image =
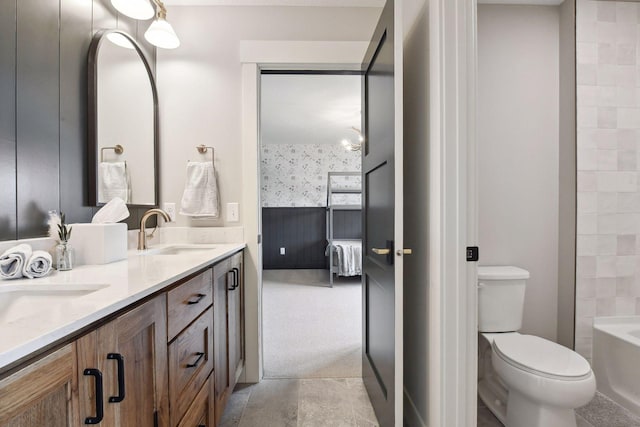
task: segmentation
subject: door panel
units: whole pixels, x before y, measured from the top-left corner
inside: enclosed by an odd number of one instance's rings
[[[394,22],[394,1],[387,1],[366,54],[364,63],[363,100],[365,143],[363,162],[363,181],[364,185],[363,216],[364,231],[363,242],[363,379],[380,425],[384,427],[401,425],[402,419],[402,356],[402,321],[396,310],[396,299],[402,299],[402,285],[400,278],[402,259],[395,252],[394,242],[402,243],[401,207],[395,193],[402,194],[402,179],[396,180],[396,172],[401,171],[402,159],[393,155],[402,151],[401,127],[396,128],[396,123],[402,123],[400,96],[395,90],[402,84],[398,81],[402,73],[396,72],[399,52],[395,46],[394,28],[398,30]]]

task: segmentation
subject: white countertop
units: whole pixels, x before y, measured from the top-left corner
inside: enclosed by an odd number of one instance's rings
[[[208,244],[206,249],[182,254],[170,255],[155,254],[154,251],[162,246],[151,248],[146,255],[131,249],[126,260],[103,265],[85,265],[66,272],[54,272],[47,277],[33,280],[25,279],[0,281],[0,373],[11,365],[105,317],[142,299],[189,275],[198,271],[244,248],[245,243],[225,243],[221,244]],[[60,285],[72,289],[76,285],[81,288],[90,285],[99,289],[77,293],[69,292],[63,297],[48,298],[44,296],[29,300],[29,308],[25,310],[11,310],[10,304],[15,304],[20,295],[27,295],[18,289],[36,285],[43,287]]]

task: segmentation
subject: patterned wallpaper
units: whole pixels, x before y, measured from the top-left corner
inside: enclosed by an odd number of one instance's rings
[[[262,207],[319,207],[326,206],[327,187],[327,172],[352,172],[361,170],[361,153],[347,151],[339,144],[270,144],[262,146],[261,155],[261,191]],[[360,203],[359,195],[340,195],[334,197],[334,202],[339,204]],[[360,187],[360,177],[345,177],[335,184],[345,187]]]

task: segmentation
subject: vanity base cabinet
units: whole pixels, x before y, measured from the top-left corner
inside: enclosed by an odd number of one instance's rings
[[[231,286],[227,286],[227,307],[228,329],[229,345],[228,360],[229,358],[230,391],[232,392],[244,368],[245,353],[244,346],[244,283],[243,254],[239,253],[232,256],[230,260],[231,274],[230,280],[232,281]]]
[[[215,409],[214,386],[215,380],[212,374],[200,391],[196,396],[191,405],[182,419],[178,427],[213,427],[216,425],[215,414]]]
[[[219,423],[227,401],[230,394],[230,379],[228,361],[228,343],[227,298],[228,277],[230,274],[230,260],[226,259],[213,266],[214,308],[214,360],[215,404],[216,424]]]
[[[217,422],[219,422],[227,402],[244,368],[244,286],[243,253],[238,253],[215,265],[214,270],[214,345],[215,362],[214,366],[215,384],[216,414]]]
[[[78,360],[82,361],[79,367],[82,374],[87,367],[96,367],[102,373],[104,418],[100,425],[115,427],[144,426],[169,426],[168,380],[166,337],[167,331],[166,296],[162,294],[124,314],[78,340]],[[84,376],[80,386],[82,403],[81,408],[85,414],[96,414],[95,399],[95,380],[89,376]]]
[[[62,348],[0,381],[0,425],[8,427],[30,427],[37,426],[60,427],[68,427],[80,425],[77,408],[77,374],[75,352],[75,344],[71,343]]]

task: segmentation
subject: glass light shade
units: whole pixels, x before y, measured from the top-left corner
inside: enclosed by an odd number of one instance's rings
[[[168,49],[173,49],[180,46],[180,41],[172,27],[165,19],[159,17],[155,20],[152,23],[145,33],[145,37],[148,42],[158,47]]]
[[[156,14],[154,9],[148,0],[111,0],[112,5],[120,12],[129,17],[139,20],[146,20],[151,18]]]

